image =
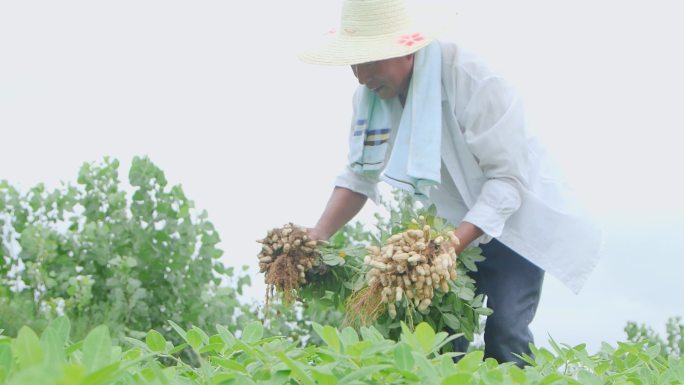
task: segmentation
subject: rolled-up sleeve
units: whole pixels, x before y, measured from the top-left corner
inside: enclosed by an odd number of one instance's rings
[[[355,173],[348,167],[346,167],[343,172],[339,174],[335,180],[335,186],[345,188],[366,196],[378,205],[378,197],[379,195],[377,186],[378,184],[378,180]]]
[[[464,128],[465,139],[473,154],[477,159],[486,179],[477,200],[464,217],[464,221],[474,224],[490,237],[498,237],[502,233],[506,220],[521,207],[522,192],[526,185],[527,156],[525,120],[521,99],[511,86],[498,77],[490,77],[482,82],[481,86],[476,90],[464,111],[460,120]]]

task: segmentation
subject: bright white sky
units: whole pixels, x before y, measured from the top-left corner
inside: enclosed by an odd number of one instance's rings
[[[148,154],[174,184],[180,183],[198,208],[206,209],[221,235],[227,265],[251,265],[255,283],[249,295],[260,300],[264,290],[262,275],[256,275],[257,240],[269,229],[290,221],[313,226],[328,198],[334,177],[346,160],[348,123],[355,80],[348,68],[310,66],[298,61],[294,53],[307,41],[336,25],[340,0],[304,0],[248,2],[210,1],[120,1],[114,2],[72,1],[5,1],[0,4],[0,178],[25,189],[41,181],[53,187],[63,180],[74,183],[80,163],[112,156],[122,161],[121,176],[124,181],[133,156]],[[624,338],[622,329],[628,319],[648,323],[661,330],[668,316],[683,315],[684,187],[681,180],[684,155],[681,146],[684,56],[681,45],[684,28],[675,1],[500,1],[463,0],[452,2],[459,13],[446,36],[481,56],[516,85],[525,98],[530,126],[547,144],[586,205],[606,231],[606,253],[583,291],[576,296],[548,275],[533,330],[542,346],[548,337],[571,344],[588,342],[590,349]],[[358,218],[369,222],[374,209],[370,204]]]

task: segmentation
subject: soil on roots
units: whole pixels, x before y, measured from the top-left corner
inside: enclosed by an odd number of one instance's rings
[[[296,266],[295,261],[299,259],[286,254],[284,254],[277,257],[274,262],[270,265],[266,275],[265,283],[272,288],[277,288],[283,291],[283,301],[290,304],[294,299],[295,291],[300,285],[300,272]],[[267,291],[272,293],[272,289]],[[266,300],[270,299],[268,295]]]

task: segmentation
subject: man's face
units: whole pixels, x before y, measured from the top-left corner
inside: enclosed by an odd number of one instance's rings
[[[382,99],[390,99],[399,95],[403,98],[406,96],[411,77],[413,64],[413,54],[410,55],[360,64],[351,66],[354,73],[360,84],[364,85],[377,94]]]

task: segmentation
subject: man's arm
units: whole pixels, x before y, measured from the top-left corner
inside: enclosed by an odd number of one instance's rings
[[[314,228],[309,230],[309,236],[318,240],[326,240],[341,228],[355,216],[363,207],[367,201],[368,197],[343,187],[335,187],[324,211]]]
[[[500,237],[507,219],[521,207],[523,190],[527,189],[529,149],[522,100],[513,87],[500,77],[493,76],[483,81],[468,103],[462,115],[462,124],[465,131],[463,136],[469,149],[476,159],[485,179],[479,195],[466,214],[462,221],[475,225],[492,238]]]

